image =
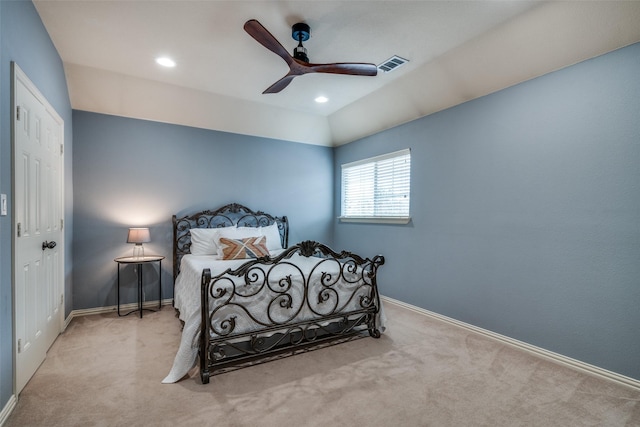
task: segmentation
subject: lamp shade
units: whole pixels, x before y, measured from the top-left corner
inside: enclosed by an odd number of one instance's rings
[[[131,243],[140,244],[150,242],[150,234],[148,228],[129,228],[127,243]]]

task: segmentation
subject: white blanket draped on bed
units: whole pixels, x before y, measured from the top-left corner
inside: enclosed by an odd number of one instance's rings
[[[173,383],[178,381],[186,375],[197,363],[201,315],[200,311],[201,291],[200,287],[203,269],[207,268],[211,269],[212,277],[230,268],[235,270],[248,260],[219,260],[212,256],[185,255],[182,259],[180,271],[175,283],[174,297],[175,307],[180,313],[179,317],[184,323],[180,345],[170,372],[162,382],[167,383]],[[291,259],[306,275],[318,262],[319,258],[308,258],[295,254]],[[378,329],[383,332],[385,328],[386,319],[381,305],[377,320]],[[350,302],[349,308],[355,307],[356,300]],[[309,313],[302,312],[301,316],[311,317]]]

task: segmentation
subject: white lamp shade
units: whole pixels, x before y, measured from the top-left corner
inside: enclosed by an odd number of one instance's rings
[[[150,234],[148,228],[129,228],[127,243],[131,243],[140,244],[150,242]]]

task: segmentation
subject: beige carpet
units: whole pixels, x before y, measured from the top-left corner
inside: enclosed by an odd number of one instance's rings
[[[142,319],[131,316],[120,319],[114,314],[77,317],[53,345],[44,363],[23,391],[6,426],[310,426],[640,426],[640,391],[577,372],[466,331],[387,303],[389,328],[380,340],[365,338],[213,377],[209,385],[201,385],[197,372],[176,384],[160,384],[169,370],[179,343],[180,325],[170,306],[157,313],[149,313]]]

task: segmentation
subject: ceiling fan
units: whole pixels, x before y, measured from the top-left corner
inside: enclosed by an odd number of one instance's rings
[[[294,77],[310,73],[325,73],[370,76],[374,76],[378,73],[376,64],[362,63],[342,63],[314,64],[310,63],[306,53],[306,48],[303,47],[302,42],[308,40],[310,36],[310,27],[304,23],[297,23],[292,26],[292,37],[299,42],[292,57],[270,32],[255,19],[251,19],[245,23],[244,28],[247,33],[266,48],[280,56],[288,65],[290,69],[287,74],[264,91],[263,94],[268,93],[278,93],[289,85]]]

